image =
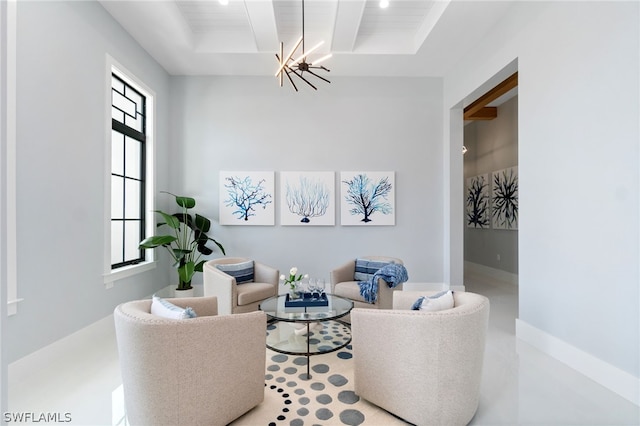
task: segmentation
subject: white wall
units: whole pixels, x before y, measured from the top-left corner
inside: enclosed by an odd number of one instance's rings
[[[335,171],[337,191],[340,171],[396,171],[396,227],[341,227],[338,212],[335,227],[281,226],[279,220],[280,204],[276,202],[276,226],[260,227],[236,226],[216,226],[215,234],[231,255],[245,255],[272,265],[283,271],[295,265],[302,272],[329,279],[329,270],[359,255],[376,254],[399,257],[405,261],[411,281],[442,282],[443,224],[441,80],[425,78],[403,79],[379,78],[331,78],[331,84],[320,84],[317,93],[302,87],[298,94],[289,87],[279,87],[275,78],[261,77],[175,77],[173,81],[173,156],[180,161],[181,190],[197,198],[209,216],[218,219],[219,197],[219,171],[265,170],[276,171],[276,201],[279,197],[279,171]]]
[[[10,12],[7,2],[0,2],[0,233],[2,237],[0,244],[0,343],[6,332],[6,323],[4,319],[7,315],[7,288],[9,280],[8,266],[10,257],[7,249],[8,245],[7,240],[9,199],[8,166],[8,157],[10,133],[7,128],[9,120],[8,106],[11,102],[7,94],[9,82],[8,74],[12,74],[15,67],[11,46],[13,42],[9,42],[8,38],[13,36],[14,28],[13,8]],[[0,345],[0,411],[4,413],[7,408],[8,401],[7,382],[8,365],[6,345]]]
[[[142,297],[169,284],[165,268],[118,282],[113,289],[105,290],[103,282],[103,235],[105,160],[105,109],[111,106],[104,89],[107,76],[106,55],[110,55],[153,89],[158,99],[157,120],[158,169],[167,170],[168,115],[169,77],[113,20],[97,2],[18,2],[17,17],[17,254],[18,297],[25,299],[19,305],[17,314],[6,319],[7,333],[2,336],[2,346],[7,349],[10,362],[110,314],[119,302]],[[165,185],[169,177],[159,173],[159,184]]]
[[[468,57],[445,76],[444,97],[445,113],[517,58],[519,77],[519,159],[520,199],[519,250],[520,320],[611,366],[637,378],[640,374],[639,225],[639,66],[639,4],[635,2],[533,2],[515,4],[503,23],[479,41]]]

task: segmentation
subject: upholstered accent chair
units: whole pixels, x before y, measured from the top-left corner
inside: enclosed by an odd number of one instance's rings
[[[355,394],[415,425],[466,425],[472,420],[479,403],[479,395],[489,314],[489,300],[484,296],[472,293],[453,291],[454,308],[433,312],[411,310],[412,306],[420,296],[429,295],[429,292],[411,291],[393,292],[393,309],[355,309],[351,312]]]
[[[195,297],[166,300],[182,308],[191,307],[198,317],[189,319],[169,319],[150,314],[152,300],[140,300],[120,304],[114,311],[115,327],[124,392],[126,412],[130,425],[226,425],[263,401],[264,393],[265,343],[266,314],[258,312],[229,316],[217,316],[217,301],[215,297]]]
[[[262,301],[278,294],[279,270],[262,263],[242,257],[226,257],[211,260],[205,263],[203,268],[204,290],[204,296],[216,296],[218,300],[218,311],[220,315],[224,315],[249,312],[258,310]]]
[[[378,286],[378,297],[376,302],[372,304],[367,302],[360,292],[359,281],[366,281],[368,275],[373,275],[374,272],[385,264],[390,263],[403,264],[402,260],[397,258],[384,256],[363,256],[356,259],[352,259],[330,272],[332,294],[350,299],[354,302],[354,307],[366,308],[389,309],[392,307],[392,300],[394,291],[402,289],[402,283],[392,288],[382,279],[379,277]],[[362,270],[356,267],[357,263],[365,265]]]

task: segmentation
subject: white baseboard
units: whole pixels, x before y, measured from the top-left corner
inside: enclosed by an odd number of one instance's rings
[[[516,337],[533,346],[544,353],[565,364],[636,405],[640,406],[640,378],[636,377],[581,350],[521,320],[516,319]]]
[[[505,282],[514,285],[518,286],[518,274],[516,274],[483,265],[467,261],[465,261],[464,264],[465,271],[479,274]]]

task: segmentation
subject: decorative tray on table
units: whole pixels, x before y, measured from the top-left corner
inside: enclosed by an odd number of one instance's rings
[[[302,293],[298,299],[291,299],[289,294],[286,295],[285,303],[285,307],[303,307],[324,306],[328,306],[328,302],[327,295],[323,294],[318,297],[313,297],[311,293]]]

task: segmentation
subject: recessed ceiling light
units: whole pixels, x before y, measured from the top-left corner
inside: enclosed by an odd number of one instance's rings
[[[218,0],[220,4],[224,6],[228,5],[229,1],[230,0]]]
[[[381,0],[379,4],[380,8],[384,8],[383,9],[388,7],[389,5],[389,0]]]

